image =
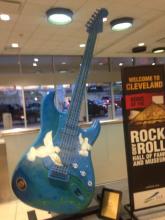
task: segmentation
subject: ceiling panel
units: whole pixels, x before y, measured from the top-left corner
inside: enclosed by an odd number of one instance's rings
[[[17,13],[21,6],[21,2],[19,1],[0,1],[0,13]]]
[[[141,8],[145,8],[152,9],[156,10],[165,11],[165,1],[163,0],[155,0],[157,1],[153,0],[149,0],[151,1],[145,0],[144,0],[139,4]]]
[[[88,35],[85,29],[85,23],[89,20],[95,9],[104,7],[108,9],[109,13],[108,20],[104,25],[104,29],[103,33],[99,34],[95,47],[95,51],[94,52],[95,56],[122,56],[137,56],[136,54],[132,54],[131,51],[132,47],[136,46],[139,41],[144,41],[148,47],[148,51],[142,55],[145,56],[154,56],[150,52],[152,47],[161,46],[165,46],[163,42],[157,42],[161,38],[165,38],[164,24],[165,18],[164,16],[165,4],[164,0],[102,0],[48,0],[44,1],[38,0],[26,0],[10,1],[14,3],[0,0],[0,9],[7,13],[10,13],[12,18],[10,22],[4,22],[0,21],[0,54],[27,54],[68,55],[82,55],[84,51],[84,48],[79,48],[79,44],[86,42]],[[70,8],[74,13],[73,19],[72,23],[62,27],[49,24],[47,21],[45,13],[50,7],[63,7]],[[113,19],[118,18],[124,16],[132,16],[134,19],[134,24],[133,28],[122,32],[113,32],[110,28],[109,22]],[[20,49],[15,50],[8,48],[9,44],[16,41],[20,43],[21,47]]]

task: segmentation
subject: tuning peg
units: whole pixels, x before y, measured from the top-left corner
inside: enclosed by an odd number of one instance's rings
[[[98,12],[95,12],[93,15],[96,17],[98,14]]]
[[[88,30],[90,27],[90,25],[86,25],[88,24],[85,25]]]
[[[103,8],[101,8],[100,11],[102,15],[102,17],[107,17],[108,16],[108,12],[107,9]]]
[[[86,25],[89,26],[93,23],[89,21],[88,21]]]

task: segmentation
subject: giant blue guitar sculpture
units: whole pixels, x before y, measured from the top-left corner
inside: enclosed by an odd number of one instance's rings
[[[69,214],[79,212],[87,207],[91,201],[94,193],[95,183],[94,173],[92,164],[90,151],[92,145],[95,141],[100,131],[100,125],[98,121],[95,121],[90,128],[84,130],[78,127],[78,122],[81,104],[86,83],[87,76],[89,69],[96,39],[97,33],[102,32],[103,20],[108,14],[107,9],[100,9],[92,15],[92,17],[87,24],[87,30],[89,34],[86,48],[79,74],[74,90],[70,107],[67,114],[62,113],[57,110],[54,105],[54,93],[48,94],[44,99],[41,111],[41,130],[36,140],[23,156],[17,166],[12,178],[12,189],[18,198],[31,206],[41,209],[61,213],[67,213]]]

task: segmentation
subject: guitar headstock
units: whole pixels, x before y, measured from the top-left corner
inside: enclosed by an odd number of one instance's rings
[[[101,8],[101,9],[96,10],[89,20],[86,25],[87,29],[87,33],[88,31],[89,33],[93,31],[96,31],[98,33],[103,31],[103,18],[107,17],[108,16],[108,12],[105,8]]]

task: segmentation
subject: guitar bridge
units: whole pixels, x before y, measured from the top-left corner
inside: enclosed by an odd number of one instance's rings
[[[69,176],[65,171],[61,170],[50,169],[48,172],[48,178],[55,180],[57,180],[63,182],[68,182],[69,180]]]

